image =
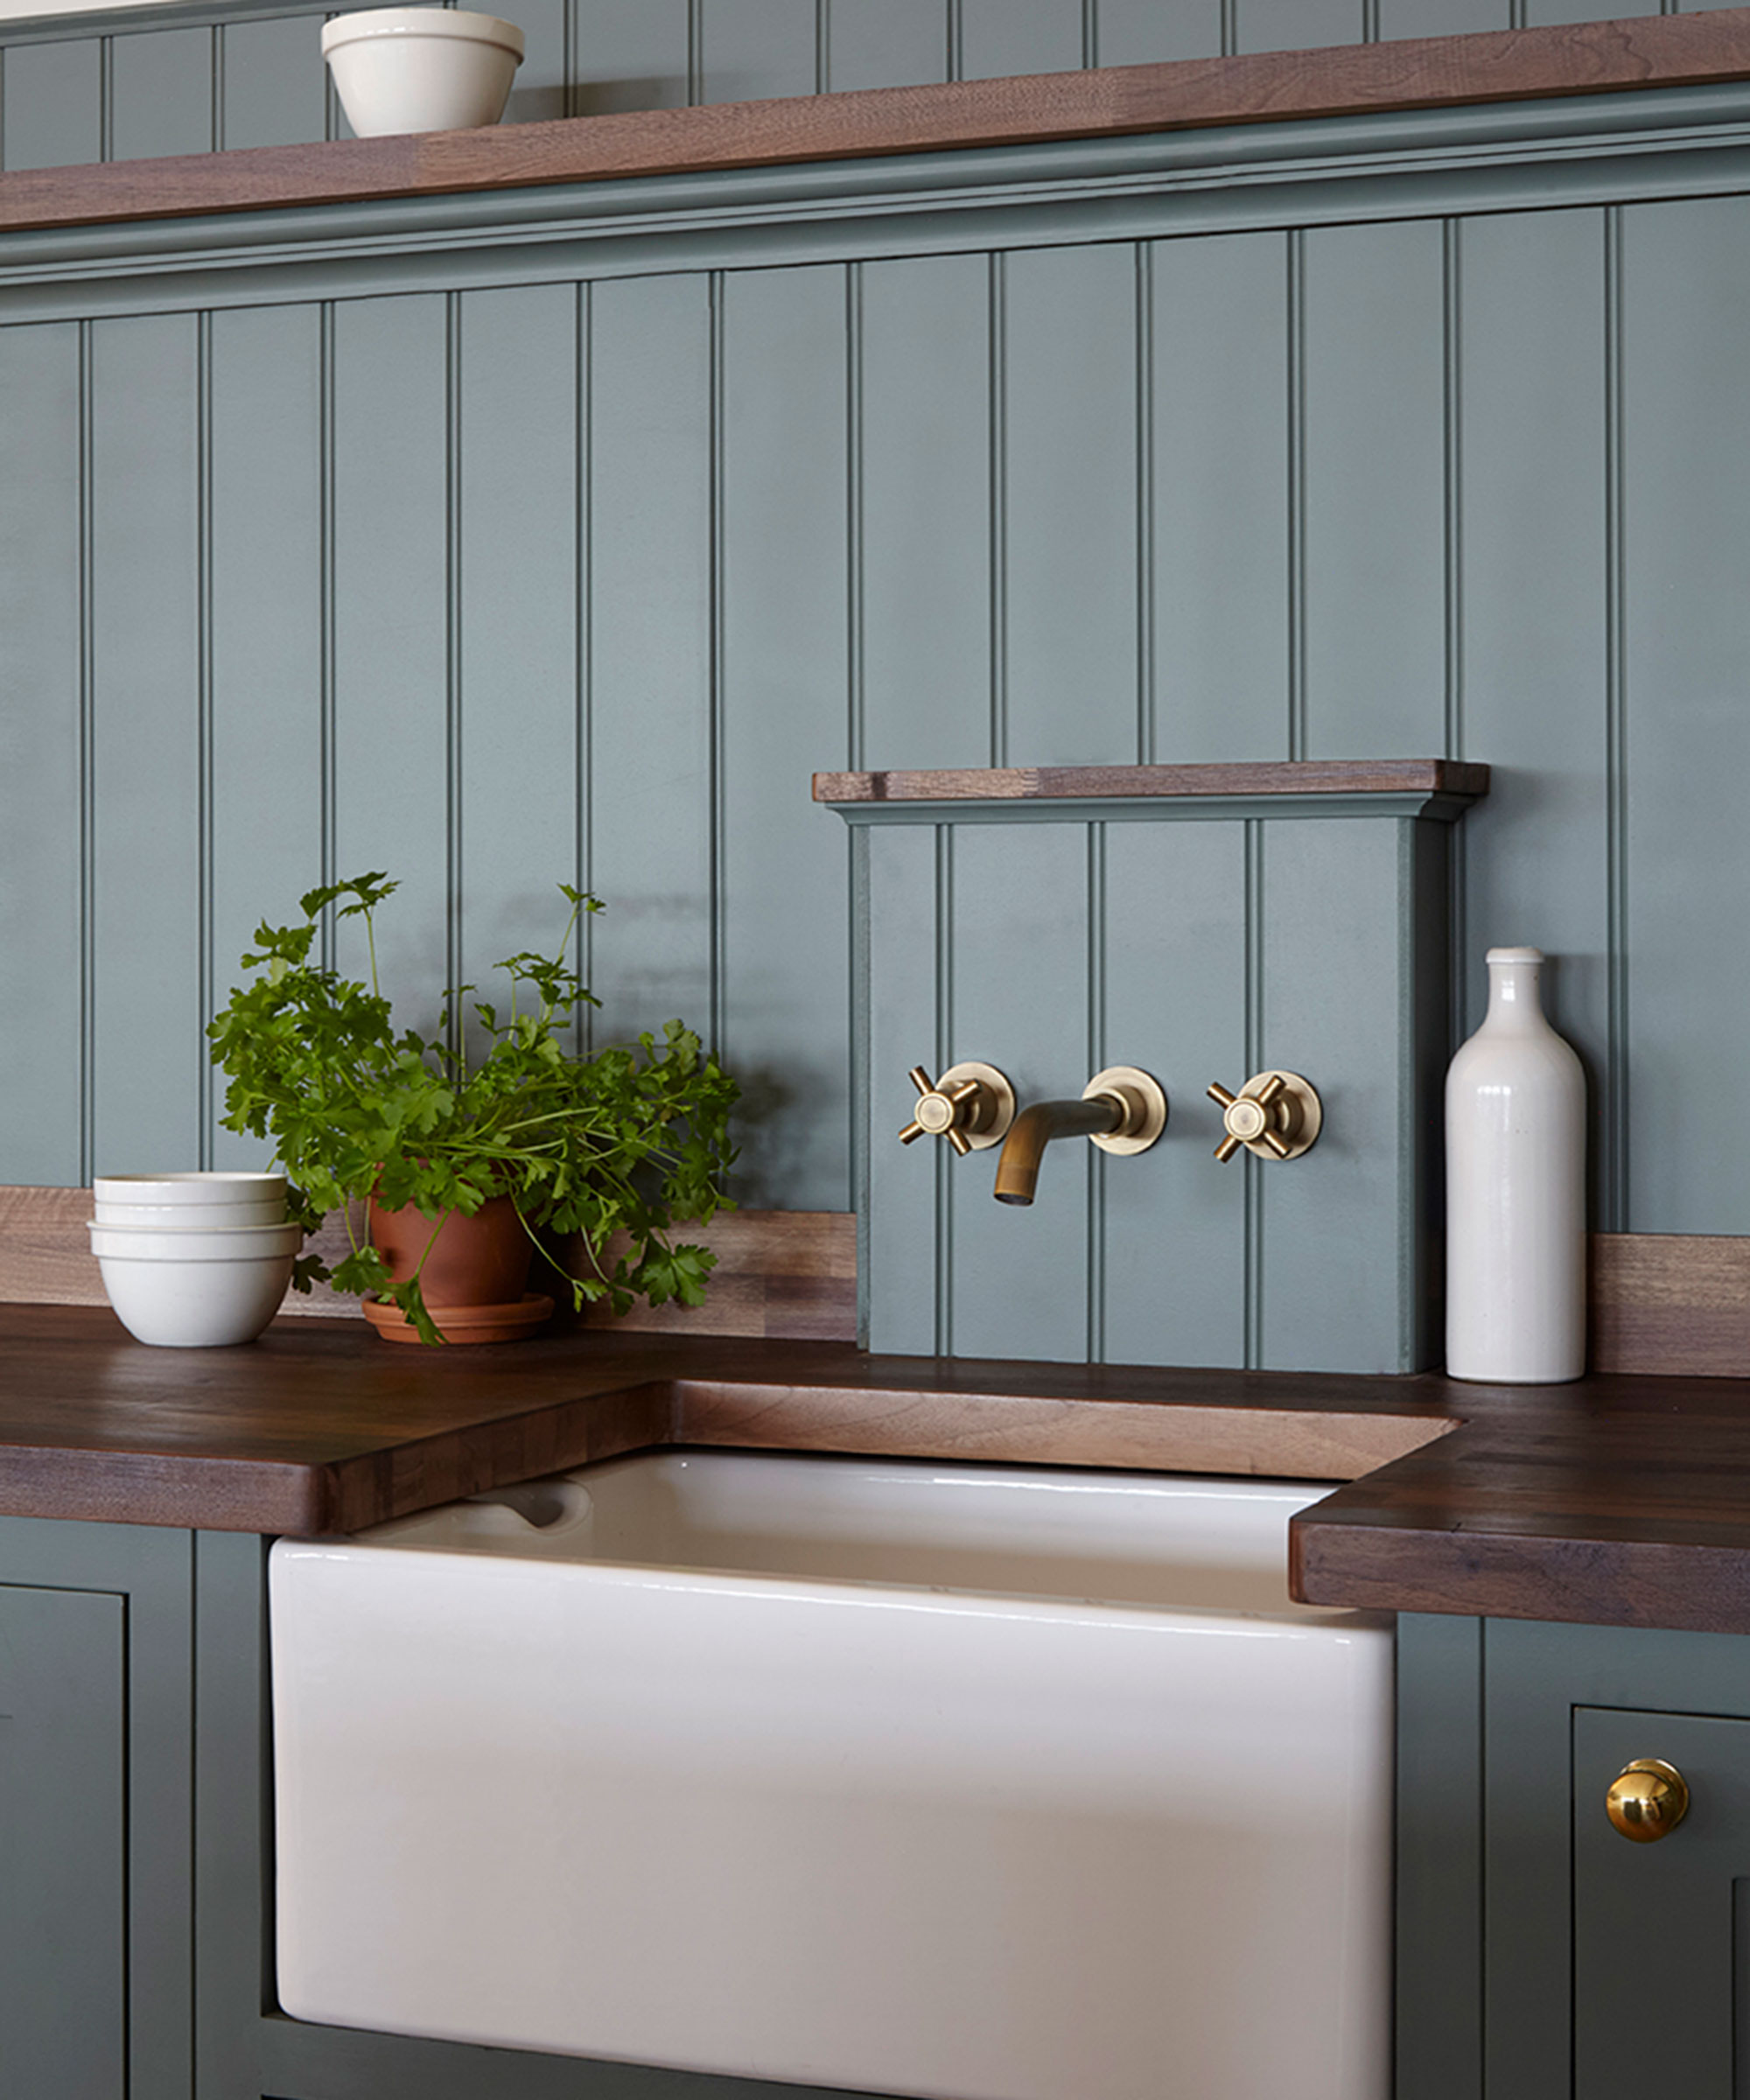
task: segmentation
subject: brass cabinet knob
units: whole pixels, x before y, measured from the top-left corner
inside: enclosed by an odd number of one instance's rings
[[[998,1144],[1006,1133],[1015,1115],[1016,1097],[1008,1079],[994,1067],[975,1060],[956,1063],[933,1082],[923,1067],[914,1068],[908,1074],[919,1095],[913,1120],[898,1133],[903,1144],[926,1135],[945,1136],[958,1155]]]
[[[1637,1843],[1651,1843],[1666,1836],[1682,1822],[1690,1806],[1690,1789],[1679,1771],[1662,1760],[1645,1759],[1630,1762],[1607,1788],[1606,1810],[1614,1827],[1623,1836]]]
[[[1228,1160],[1242,1145],[1267,1162],[1297,1158],[1313,1144],[1322,1125],[1322,1109],[1320,1097],[1311,1083],[1298,1074],[1284,1070],[1270,1070],[1253,1075],[1237,1096],[1218,1083],[1209,1084],[1207,1095],[1223,1108],[1224,1137],[1214,1157],[1222,1161]]]

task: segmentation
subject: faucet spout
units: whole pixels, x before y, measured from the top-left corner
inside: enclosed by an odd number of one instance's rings
[[[1039,1102],[1025,1107],[1011,1126],[999,1158],[994,1190],[998,1201],[1027,1207],[1033,1202],[1039,1170],[1048,1143],[1064,1137],[1107,1135],[1119,1130],[1130,1119],[1130,1105],[1120,1093],[1101,1093],[1089,1098]]]

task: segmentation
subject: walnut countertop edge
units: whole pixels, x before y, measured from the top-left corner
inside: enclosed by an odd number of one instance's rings
[[[284,1320],[248,1348],[171,1352],[133,1344],[105,1308],[0,1306],[0,1515],[291,1534],[349,1530],[464,1495],[640,1448],[677,1444],[1278,1476],[1342,1483],[1293,1523],[1290,1554],[1295,1593],[1314,1603],[1750,1633],[1750,1380],[1609,1376],[1545,1390],[1465,1386],[1432,1375],[1403,1378],[869,1356],[844,1343],[650,1335],[560,1334],[497,1350],[388,1348],[355,1320]]]

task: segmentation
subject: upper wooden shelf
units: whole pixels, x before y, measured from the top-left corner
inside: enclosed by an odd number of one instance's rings
[[[1536,29],[571,119],[485,129],[18,172],[0,175],[0,231],[52,228],[906,154],[1721,82],[1750,79],[1750,7],[1698,14],[1565,24]]]
[[[1454,802],[1473,800],[1488,792],[1488,765],[1443,760],[1288,761],[1270,763],[1074,766],[817,774],[814,777],[814,800],[850,807],[897,803],[1311,796],[1424,795]]]

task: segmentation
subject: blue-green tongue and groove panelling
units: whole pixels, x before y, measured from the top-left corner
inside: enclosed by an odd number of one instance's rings
[[[859,1068],[868,1074],[867,1127],[861,1131],[864,1315],[869,1346],[882,1352],[1380,1372],[1417,1369],[1439,1358],[1438,1128],[1447,1024],[1451,811],[1418,815],[1419,797],[1380,797],[1378,811],[1265,795],[1228,802],[847,805],[858,846]],[[1166,1088],[1168,1130],[1146,1154],[1110,1157],[1079,1138],[1048,1145],[1031,1208],[993,1200],[994,1148],[958,1159],[946,1144],[896,1143],[917,1062],[936,1072],[966,1058],[997,1065],[1024,1102],[1074,1097],[1108,1065],[1142,1065]],[[1222,1115],[1204,1089],[1278,1067],[1303,1074],[1320,1092],[1326,1122],[1313,1150],[1289,1163],[1215,1159]]]
[[[1455,1035],[1480,1014],[1484,947],[1529,941],[1556,956],[1551,1013],[1590,1068],[1598,1227],[1702,1234],[1750,1230],[1745,1094],[1722,1086],[1750,1026],[1741,783],[1750,762],[1750,496],[1741,349],[1750,332],[1750,88],[1733,88],[5,237],[0,260],[0,1182],[76,1185],[97,1171],[231,1162],[200,1038],[256,922],[322,878],[386,866],[405,884],[382,923],[387,987],[425,1020],[436,990],[558,926],[557,879],[584,879],[610,900],[589,958],[611,1035],[682,1015],[713,1035],[747,1091],[739,1194],[753,1206],[845,1209],[852,1195],[851,851],[839,818],[808,799],[816,769],[1446,754],[1489,761],[1494,791],[1462,825],[1452,915]],[[1160,1157],[1110,1165],[1094,1210],[1076,1148],[1054,1147],[1016,1263],[994,1246],[998,1207],[955,1196],[950,1321],[877,1285],[873,1331],[966,1350],[1283,1363],[1354,1361],[1348,1228],[1287,1217],[1311,1172],[1207,1166],[1200,1089],[1261,1056],[1319,1073],[1374,1022],[1334,956],[1375,950],[1390,874],[1351,906],[1294,856],[1336,850],[1348,824],[1265,827],[1037,823],[955,832],[952,895],[1012,950],[968,969],[966,939],[927,958],[955,1043],[1047,1092],[1080,1091],[1096,1040],[1088,984],[1100,984],[1107,1054],[1160,1070],[1176,1109]],[[1506,0],[1206,1],[541,3],[513,117],[1509,25]],[[317,10],[175,8],[9,25],[0,89],[7,166],[307,139],[334,125],[314,54]],[[1110,912],[1096,966],[1082,950],[1094,895],[1138,897],[1172,963],[1132,974]],[[1345,1097],[1326,1166],[1390,1180],[1394,1126]],[[903,1120],[905,1068],[942,1052],[934,1019],[867,1074],[878,1129]],[[1276,1284],[1338,1270],[1338,1293],[1311,1328]],[[1297,913],[1312,914],[1320,962],[1279,962]],[[935,850],[904,878],[934,895]]]

